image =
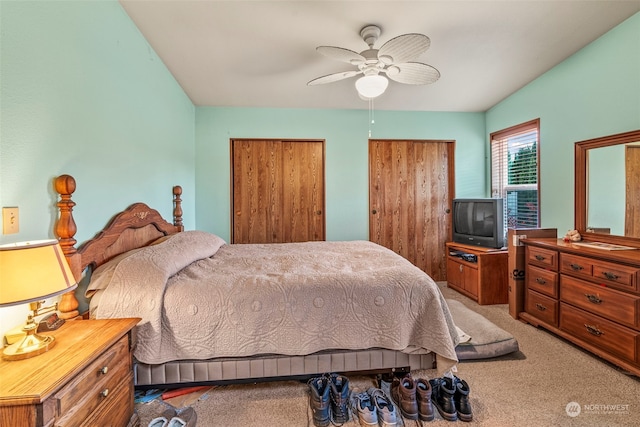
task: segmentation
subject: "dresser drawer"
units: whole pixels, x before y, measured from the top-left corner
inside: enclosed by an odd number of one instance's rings
[[[528,290],[526,296],[526,305],[525,309],[527,313],[550,325],[557,326],[558,324],[558,301],[534,291]]]
[[[560,305],[560,328],[581,340],[589,343],[612,354],[631,362],[636,362],[640,346],[640,332],[625,327],[595,315],[571,306],[563,302]]]
[[[638,309],[640,306],[640,297],[636,296],[567,276],[563,275],[560,280],[560,296],[562,301],[584,309],[592,313],[597,314],[613,321],[618,322],[633,328],[638,328]]]
[[[599,281],[599,282],[618,287],[625,290],[637,291],[637,277],[639,269],[632,267],[597,260],[593,262],[593,277]]]
[[[591,277],[593,270],[593,260],[591,259],[575,255],[562,253],[560,256],[560,272],[575,275],[586,277]]]
[[[79,425],[85,419],[102,403],[115,398],[112,392],[123,380],[131,375],[131,357],[129,349],[129,336],[124,336],[101,355],[83,371],[79,374],[55,395],[58,403],[59,413],[63,415],[56,425],[63,426]]]
[[[527,265],[526,276],[527,288],[544,294],[554,298],[558,298],[558,273],[533,266]]]
[[[557,271],[558,267],[558,252],[556,251],[540,248],[532,246],[526,246],[526,261],[527,263],[535,265],[555,271]]]

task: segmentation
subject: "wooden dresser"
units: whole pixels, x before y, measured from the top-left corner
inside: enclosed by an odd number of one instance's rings
[[[96,320],[78,320],[68,321],[57,331],[50,333],[56,340],[55,344],[48,352],[28,359],[15,361],[0,361],[0,425],[16,427],[84,426],[119,427],[137,424],[137,418],[134,414],[134,398],[132,362],[132,329],[140,319]]]
[[[451,242],[447,242],[446,246],[447,250],[447,279],[449,287],[471,298],[480,304],[506,304],[508,300],[508,250],[486,248]],[[476,256],[476,262],[467,261],[457,256],[451,256],[451,252],[461,251]]]
[[[543,327],[636,375],[640,374],[640,250],[609,250],[589,248],[555,239],[541,239],[522,239],[526,252],[526,272],[525,311],[520,315],[522,319],[536,326]]]

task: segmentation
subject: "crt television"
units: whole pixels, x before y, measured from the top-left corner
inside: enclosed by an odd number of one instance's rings
[[[453,199],[453,241],[459,243],[463,243],[471,245],[492,248],[503,248],[504,241],[503,199],[491,198],[478,198],[474,199]]]

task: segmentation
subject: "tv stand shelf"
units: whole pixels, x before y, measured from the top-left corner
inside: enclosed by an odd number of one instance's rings
[[[447,254],[447,279],[449,287],[471,298],[482,305],[491,304],[506,304],[508,300],[508,251],[504,249],[496,249],[473,246],[459,243],[450,242],[446,244]],[[477,256],[477,262],[470,262],[449,253],[458,251]]]

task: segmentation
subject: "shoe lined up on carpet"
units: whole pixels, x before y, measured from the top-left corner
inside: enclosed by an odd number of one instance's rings
[[[195,411],[191,406],[178,411],[174,408],[167,408],[162,414],[162,415],[151,420],[147,427],[196,427],[197,415]]]
[[[469,398],[470,389],[468,383],[448,371],[443,377],[432,379],[419,378],[415,379],[409,373],[402,377],[394,377],[391,384],[380,381],[380,388],[371,387],[364,391],[350,391],[348,377],[329,373],[309,379],[309,406],[312,412],[312,419],[315,427],[340,426],[349,421],[351,411],[363,427],[373,426],[394,427],[404,425],[402,419],[429,421],[435,420],[434,404],[441,417],[446,420],[471,422],[473,418],[471,405]]]

